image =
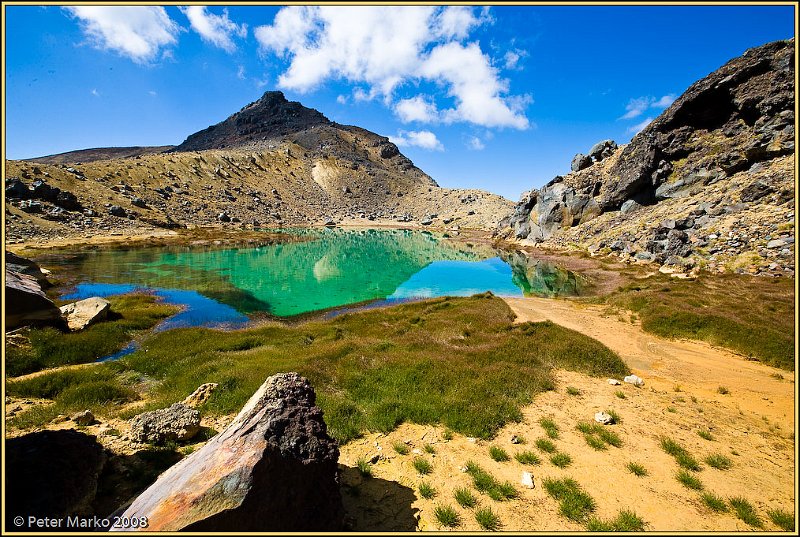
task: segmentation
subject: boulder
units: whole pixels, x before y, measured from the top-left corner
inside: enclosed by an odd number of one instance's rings
[[[31,260],[24,258],[6,250],[5,255],[5,260],[7,269],[34,277],[43,289],[46,288],[53,286],[47,279],[47,275],[44,270],[40,268],[38,264]]]
[[[762,181],[757,181],[752,183],[743,189],[741,193],[741,202],[752,202],[757,201],[766,196],[774,192],[774,188],[768,184]]]
[[[607,382],[611,385],[621,385],[621,383],[619,380],[615,379],[609,378]]]
[[[148,207],[146,201],[141,198],[137,197],[133,197],[131,200],[131,204],[134,206],[141,208],[147,209]]]
[[[168,441],[185,441],[194,437],[200,430],[200,415],[198,411],[182,403],[176,403],[169,407],[143,413],[136,416],[130,420],[130,437],[133,441],[143,443],[163,444]]]
[[[380,157],[386,159],[394,157],[400,153],[398,147],[394,144],[390,142],[386,142],[385,144],[381,146]]]
[[[616,143],[612,140],[604,140],[597,143],[589,150],[588,156],[598,162],[613,154],[613,153],[618,147]]]
[[[80,515],[84,516],[92,514],[91,504],[97,492],[98,479],[106,461],[105,452],[94,436],[90,436],[73,429],[40,431],[9,439],[5,443],[5,492],[7,531],[43,531],[35,526],[28,526],[28,517],[42,517],[58,518]],[[23,526],[12,526],[11,521],[18,516],[23,518]]]
[[[79,211],[83,209],[77,198],[73,193],[66,191],[59,191],[54,202],[58,206],[65,210],[72,211]]]
[[[32,198],[32,192],[30,188],[17,178],[10,178],[6,180],[5,194],[8,199],[20,199],[24,200]]]
[[[283,373],[270,376],[251,398],[229,426],[204,446],[164,472],[153,485],[132,502],[122,517],[148,517],[148,531],[275,531],[342,531],[344,514],[337,473],[339,452],[337,444],[327,433],[321,410],[315,404],[315,393],[308,380],[295,373]]]
[[[634,200],[626,200],[622,205],[620,210],[622,214],[628,214],[642,207],[641,205]]]
[[[110,302],[100,297],[92,297],[65,305],[60,307],[61,314],[65,317],[69,330],[76,331],[81,330],[93,323],[107,319],[110,308]]]
[[[593,164],[592,160],[590,156],[585,155],[581,153],[577,153],[573,158],[571,162],[571,172],[577,172],[587,168]]]
[[[59,308],[45,295],[39,282],[36,277],[16,271],[7,266],[6,271],[5,294],[5,310],[6,331],[30,323],[63,325],[63,320]]]
[[[121,207],[116,205],[112,205],[108,210],[109,214],[113,216],[122,217],[126,217],[127,213],[124,208]]]
[[[218,387],[218,383],[205,383],[200,386],[190,395],[183,400],[182,404],[192,408],[195,408],[207,402],[214,390]]]
[[[91,425],[95,421],[95,417],[91,411],[87,409],[72,416],[70,419],[78,425],[85,426]]]

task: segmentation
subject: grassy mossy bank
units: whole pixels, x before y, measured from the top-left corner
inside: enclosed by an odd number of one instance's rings
[[[794,371],[794,280],[789,278],[769,278],[739,275],[704,275],[694,280],[683,280],[660,275],[637,281],[622,288],[601,300],[611,305],[633,311],[639,316],[644,330],[663,337],[696,339],[727,348],[770,365],[788,370]]]
[[[65,333],[55,328],[50,327],[26,329],[20,333],[29,339],[30,344],[18,347],[10,345],[6,346],[6,375],[17,376],[53,367],[91,362],[119,351],[133,338],[136,332],[152,328],[161,320],[177,312],[179,308],[171,305],[156,303],[156,296],[144,294],[129,294],[109,298],[111,312],[108,321],[96,323],[79,332]]]
[[[90,408],[98,414],[129,416],[122,403],[135,397],[133,390],[140,390],[148,400],[147,408],[163,407],[184,398],[203,382],[216,382],[220,385],[202,411],[217,414],[235,414],[269,374],[285,371],[297,371],[311,380],[332,435],[344,442],[367,430],[389,431],[402,422],[439,423],[466,435],[489,439],[504,424],[521,419],[521,409],[537,393],[554,388],[552,368],[570,369],[598,376],[623,376],[629,369],[615,353],[593,339],[548,322],[513,325],[513,313],[503,301],[487,294],[464,298],[443,298],[347,314],[328,320],[316,320],[290,325],[272,323],[257,328],[228,332],[206,329],[177,329],[155,334],[143,341],[141,349],[117,361],[75,371],[54,372],[7,385],[8,394],[52,398],[57,404],[20,414],[11,425],[24,426],[45,422],[57,414]],[[95,387],[103,386],[103,395],[92,398]]]

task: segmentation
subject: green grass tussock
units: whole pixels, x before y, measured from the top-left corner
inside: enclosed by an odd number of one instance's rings
[[[610,521],[604,521],[595,517],[590,518],[586,523],[587,530],[593,532],[643,532],[645,528],[645,521],[634,512],[629,510],[623,510],[618,513],[617,517]]]
[[[510,458],[508,454],[504,449],[497,446],[491,446],[489,450],[490,457],[497,462],[504,462],[509,460]]]
[[[555,421],[550,418],[543,418],[539,420],[541,426],[545,431],[548,437],[552,439],[557,439],[559,436],[559,428]]]
[[[768,364],[788,370],[794,371],[794,334],[793,317],[794,305],[793,280],[789,278],[768,278],[740,275],[716,275],[702,275],[694,281],[658,276],[633,283],[604,299],[609,304],[636,312],[640,316],[643,330],[665,337],[695,339],[732,349],[746,356],[751,356]]]
[[[676,479],[682,484],[686,487],[693,490],[701,490],[704,488],[701,481],[695,476],[691,473],[686,470],[680,470],[676,475]]]
[[[481,528],[488,531],[496,531],[500,528],[501,524],[499,517],[488,507],[484,507],[475,511],[475,519]]]
[[[716,469],[723,470],[727,470],[731,468],[733,463],[732,463],[731,459],[724,455],[718,453],[708,456],[705,460],[706,464],[711,467]]]
[[[775,509],[776,510],[771,510],[767,513],[770,519],[773,523],[784,531],[791,532],[795,530],[795,518],[793,513],[785,510]]]
[[[559,502],[559,510],[562,516],[570,520],[577,522],[585,522],[589,516],[596,508],[596,504],[592,497],[582,489],[578,483],[572,478],[557,479],[549,478],[544,478],[543,483],[546,492],[552,497]]]
[[[460,517],[454,508],[450,506],[437,505],[434,510],[434,515],[441,526],[450,528],[459,526],[461,522]]]
[[[517,461],[521,464],[528,465],[538,465],[541,463],[541,459],[532,451],[527,450],[518,453],[514,456]]]
[[[728,511],[728,507],[724,499],[711,492],[706,492],[701,495],[701,499],[704,505],[713,511],[719,513],[723,513]]]
[[[647,469],[642,465],[638,463],[633,462],[629,462],[626,467],[629,471],[638,477],[644,477],[648,475]]]
[[[425,499],[431,499],[437,495],[437,492],[435,488],[429,484],[425,482],[421,482],[418,487],[419,492],[421,497]]]
[[[763,529],[763,523],[761,520],[752,504],[747,500],[741,497],[729,498],[729,503],[737,517],[749,525],[759,529]]]
[[[21,333],[27,336],[31,345],[19,347],[9,346],[6,349],[6,374],[12,377],[63,365],[87,363],[117,352],[130,342],[138,332],[151,328],[161,320],[177,312],[179,308],[175,306],[157,303],[155,296],[144,294],[130,294],[107,298],[111,304],[111,319],[91,325],[85,329],[77,332],[63,332],[53,327],[33,328],[25,329]]]
[[[660,444],[663,450],[668,454],[674,457],[679,466],[688,470],[699,471],[701,468],[696,459],[682,446],[670,438],[661,436],[660,439]]]
[[[487,495],[492,499],[496,501],[504,501],[518,497],[518,492],[514,486],[509,482],[500,482],[493,476],[471,461],[466,464],[467,472],[473,479],[473,485],[478,491]]]
[[[465,488],[457,488],[454,492],[454,497],[456,501],[461,507],[466,508],[474,508],[477,504],[477,500],[473,494],[469,490]]]
[[[547,439],[541,438],[536,440],[535,444],[537,448],[544,452],[552,454],[556,452],[557,449],[554,443]]]

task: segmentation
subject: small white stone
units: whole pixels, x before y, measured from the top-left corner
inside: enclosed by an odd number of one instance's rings
[[[623,378],[624,382],[632,384],[638,387],[640,387],[644,385],[644,380],[639,377],[635,375],[630,375]]]
[[[621,383],[619,380],[615,379],[609,378],[607,382],[611,385],[621,385]]]
[[[531,489],[535,488],[533,479],[533,475],[529,472],[523,471],[521,477],[521,484],[527,488]]]
[[[422,451],[420,449],[416,448],[412,450],[412,453],[417,455],[421,455],[422,453]]]
[[[467,437],[467,441],[471,443],[476,443],[476,438],[472,437]]]
[[[614,421],[612,416],[604,412],[597,412],[594,418],[596,422],[603,424],[612,424]]]

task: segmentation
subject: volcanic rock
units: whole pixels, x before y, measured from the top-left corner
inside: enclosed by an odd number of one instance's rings
[[[315,393],[308,380],[295,373],[283,373],[270,376],[255,393],[230,425],[201,448],[170,468],[150,487],[135,500],[123,515],[128,518],[147,516],[149,522],[148,531],[339,531],[343,529],[344,513],[337,475],[338,445],[327,433],[321,410],[315,406]]]

